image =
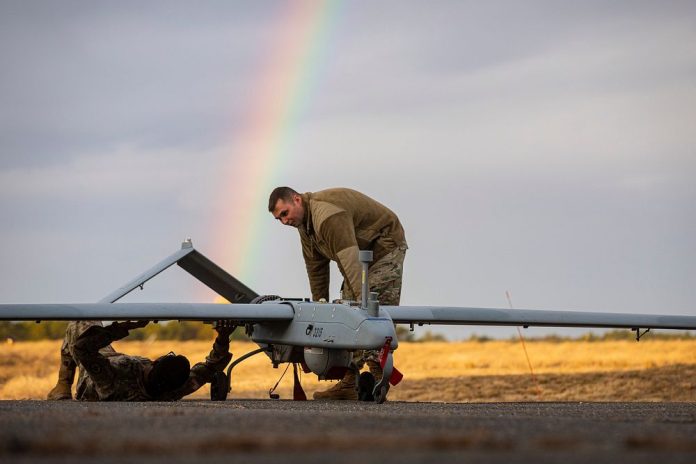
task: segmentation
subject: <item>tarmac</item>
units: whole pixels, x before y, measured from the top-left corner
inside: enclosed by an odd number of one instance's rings
[[[189,400],[169,403],[95,403],[72,401],[0,401],[0,462],[35,463],[110,462],[182,463],[186,462],[313,463],[360,463],[479,462],[502,463],[534,462],[689,463],[696,462],[696,403],[423,403],[389,402],[382,404],[351,402],[260,400],[230,400],[219,402]]]

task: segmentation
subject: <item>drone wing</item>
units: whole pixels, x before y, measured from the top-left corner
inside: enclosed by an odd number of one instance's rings
[[[33,320],[37,321],[48,320],[101,320],[112,321],[135,320],[181,320],[204,321],[227,320],[243,323],[250,323],[272,321],[290,321],[294,313],[291,305],[281,304],[249,304],[258,294],[194,249],[190,240],[186,240],[180,249],[100,300],[98,303],[76,304],[0,304],[0,320],[10,320],[14,321]],[[141,303],[113,303],[159,274],[175,263],[213,290],[234,304]]]
[[[209,304],[165,303],[121,303],[115,304],[105,303],[67,304],[0,304],[0,320],[19,321],[32,320],[36,321],[57,320],[73,321],[80,320],[106,320],[113,321],[138,320],[163,321],[172,320],[205,321],[228,320],[240,323],[251,323],[275,321],[279,322],[292,320],[294,312],[291,305],[287,304],[269,302],[264,304]]]
[[[623,328],[696,330],[696,316],[591,312],[544,310],[506,309],[432,306],[381,306],[388,312],[395,323],[406,324],[478,325],[493,326],[526,326],[571,327]]]
[[[249,303],[259,295],[192,247],[191,240],[182,242],[182,248],[100,300],[99,303],[113,303],[137,288],[142,286],[148,281],[176,263],[182,268],[231,303]]]

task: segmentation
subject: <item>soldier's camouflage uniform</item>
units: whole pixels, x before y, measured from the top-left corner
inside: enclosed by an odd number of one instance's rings
[[[211,380],[214,372],[224,369],[231,359],[228,337],[220,335],[216,338],[212,350],[204,362],[198,363],[192,367],[187,382],[180,388],[157,397],[150,396],[145,387],[146,373],[147,368],[153,365],[153,361],[143,357],[127,355],[115,351],[111,343],[128,335],[128,330],[118,323],[104,327],[100,321],[79,321],[69,323],[61,350],[61,362],[65,364],[76,363],[80,368],[75,398],[79,400],[98,401],[124,401],[177,400],[195,391]]]
[[[405,258],[406,250],[406,246],[400,246],[369,267],[369,281],[370,291],[378,293],[378,299],[381,305],[387,305],[392,306],[399,305],[401,291],[403,272],[403,263]],[[363,351],[356,351],[353,359],[359,369],[362,369],[366,361],[370,361],[379,362],[379,351],[375,350],[367,350]],[[357,300],[343,284],[342,288],[343,298],[351,300]]]
[[[329,261],[335,261],[343,277],[342,299],[361,301],[362,266],[358,258],[359,250],[372,250],[374,260],[369,267],[369,291],[377,292],[380,305],[398,305],[400,301],[404,258],[408,247],[403,228],[396,214],[384,205],[357,191],[344,188],[335,188],[301,194],[305,210],[303,225],[298,228],[313,299],[317,301],[321,299],[329,300]],[[365,361],[377,361],[378,351],[356,352],[354,360],[361,369]]]

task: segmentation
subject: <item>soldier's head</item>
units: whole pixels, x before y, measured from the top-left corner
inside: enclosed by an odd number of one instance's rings
[[[268,210],[271,212],[275,219],[279,220],[282,224],[300,228],[304,220],[305,210],[301,195],[290,187],[277,187],[272,192],[269,198]]]
[[[148,393],[153,397],[157,397],[163,394],[177,389],[184,385],[189,376],[190,370],[190,364],[187,358],[181,355],[175,355],[172,351],[154,361],[146,380],[146,388]]]

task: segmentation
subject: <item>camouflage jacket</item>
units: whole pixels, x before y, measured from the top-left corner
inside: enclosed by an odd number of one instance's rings
[[[396,214],[382,204],[359,192],[344,188],[335,188],[312,193],[308,192],[302,195],[305,212],[303,227],[298,228],[299,232],[313,300],[329,299],[330,261],[335,261],[351,294],[359,300],[361,292],[362,269],[358,257],[358,250],[373,250],[373,264],[397,248],[407,246],[403,228]]]
[[[214,372],[224,369],[231,358],[228,337],[219,335],[214,342],[213,349],[203,362],[199,362],[192,367],[187,382],[178,390],[166,393],[159,397],[152,397],[145,388],[145,374],[154,362],[144,357],[126,355],[115,351],[110,343],[128,335],[128,331],[117,323],[104,327],[99,323],[91,323],[71,344],[70,349],[81,370],[75,396],[77,400],[100,401],[170,401],[177,400],[195,391],[211,380]]]

